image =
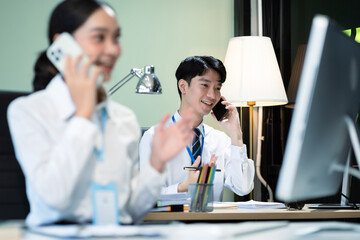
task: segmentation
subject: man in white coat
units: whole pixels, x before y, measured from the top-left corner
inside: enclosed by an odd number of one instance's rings
[[[192,108],[194,112],[192,120],[194,130],[200,133],[198,139],[194,142],[201,141],[196,145],[200,148],[198,157],[192,155],[193,145],[190,145],[178,154],[166,164],[166,183],[162,190],[162,194],[168,194],[188,191],[188,184],[196,182],[200,171],[187,171],[183,169],[188,166],[197,167],[204,164],[208,164],[222,170],[216,172],[214,182],[214,201],[222,201],[223,187],[225,186],[240,196],[246,195],[252,191],[254,184],[254,165],[253,160],[247,158],[246,146],[243,142],[243,138],[237,109],[222,96],[220,90],[226,78],[226,71],[222,62],[214,57],[208,56],[195,56],[184,59],[176,70],[177,86],[181,101],[180,107],[166,124],[168,126],[180,120],[187,109]],[[222,104],[227,108],[227,113],[219,122],[228,135],[203,123],[204,116],[210,113],[213,108],[222,97]],[[143,134],[140,144],[140,170],[146,167],[149,163],[151,152],[151,144],[156,126],[153,126]]]

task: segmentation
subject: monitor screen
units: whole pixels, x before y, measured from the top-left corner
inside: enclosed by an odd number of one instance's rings
[[[296,99],[296,105],[291,122],[282,166],[280,172],[276,193],[278,199],[288,202],[298,201],[319,198],[334,195],[339,191],[342,182],[343,170],[339,170],[339,166],[345,166],[348,154],[351,146],[349,136],[349,132],[345,120],[347,115],[353,122],[360,107],[360,44],[355,42],[343,33],[341,28],[324,15],[317,15],[313,20],[298,91]]]

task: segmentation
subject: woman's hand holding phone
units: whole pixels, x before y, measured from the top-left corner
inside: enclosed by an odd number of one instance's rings
[[[101,69],[92,64],[95,59],[89,59],[83,52],[81,48],[71,34],[65,32],[60,34],[47,50],[47,56],[49,59],[63,76],[66,83],[68,85],[71,96],[76,106],[76,115],[90,119],[95,107],[97,99],[96,90],[97,88],[101,87],[103,80],[103,76],[101,73]]]
[[[83,60],[81,55],[74,58],[69,57],[71,56],[66,56],[64,71],[64,77],[66,84],[67,84],[73,101],[76,106],[76,111],[75,115],[89,119],[90,119],[96,106],[97,100],[96,81],[97,75],[101,73],[101,69],[97,68],[88,76],[88,70],[92,62],[89,60],[85,61],[79,68],[79,62]]]
[[[165,127],[167,121],[169,117],[168,113],[161,119],[158,125],[155,130],[151,147],[150,165],[159,172],[163,172],[165,167],[166,162],[167,162],[175,156],[189,144],[191,143],[194,136],[192,129],[192,117],[194,113],[193,109],[188,109],[183,116],[183,118],[175,123],[170,125],[169,127]]]

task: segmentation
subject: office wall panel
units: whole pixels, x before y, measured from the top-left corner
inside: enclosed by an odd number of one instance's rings
[[[180,1],[174,0],[107,0],[115,8],[122,33],[121,42],[124,51],[114,70],[112,82],[106,85],[107,89],[129,72],[132,67],[140,68],[150,64],[155,65],[155,71],[161,81],[163,89],[163,94],[158,96],[138,95],[134,93],[136,84],[135,78],[111,97],[115,100],[127,106],[134,110],[141,126],[149,126],[155,124],[165,112],[173,113],[177,109],[179,102],[174,73],[181,60],[190,55],[212,55],[224,61],[228,41],[233,35],[233,0],[184,0]],[[30,91],[33,74],[33,67],[38,53],[47,47],[47,22],[52,9],[60,0],[15,0],[0,2],[0,25],[1,29],[0,48],[0,90],[11,90]],[[218,127],[215,122],[208,118],[209,123]]]

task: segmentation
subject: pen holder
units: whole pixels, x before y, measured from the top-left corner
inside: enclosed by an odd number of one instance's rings
[[[189,184],[188,188],[188,192],[191,199],[189,210],[191,212],[209,212],[213,211],[213,184]]]

